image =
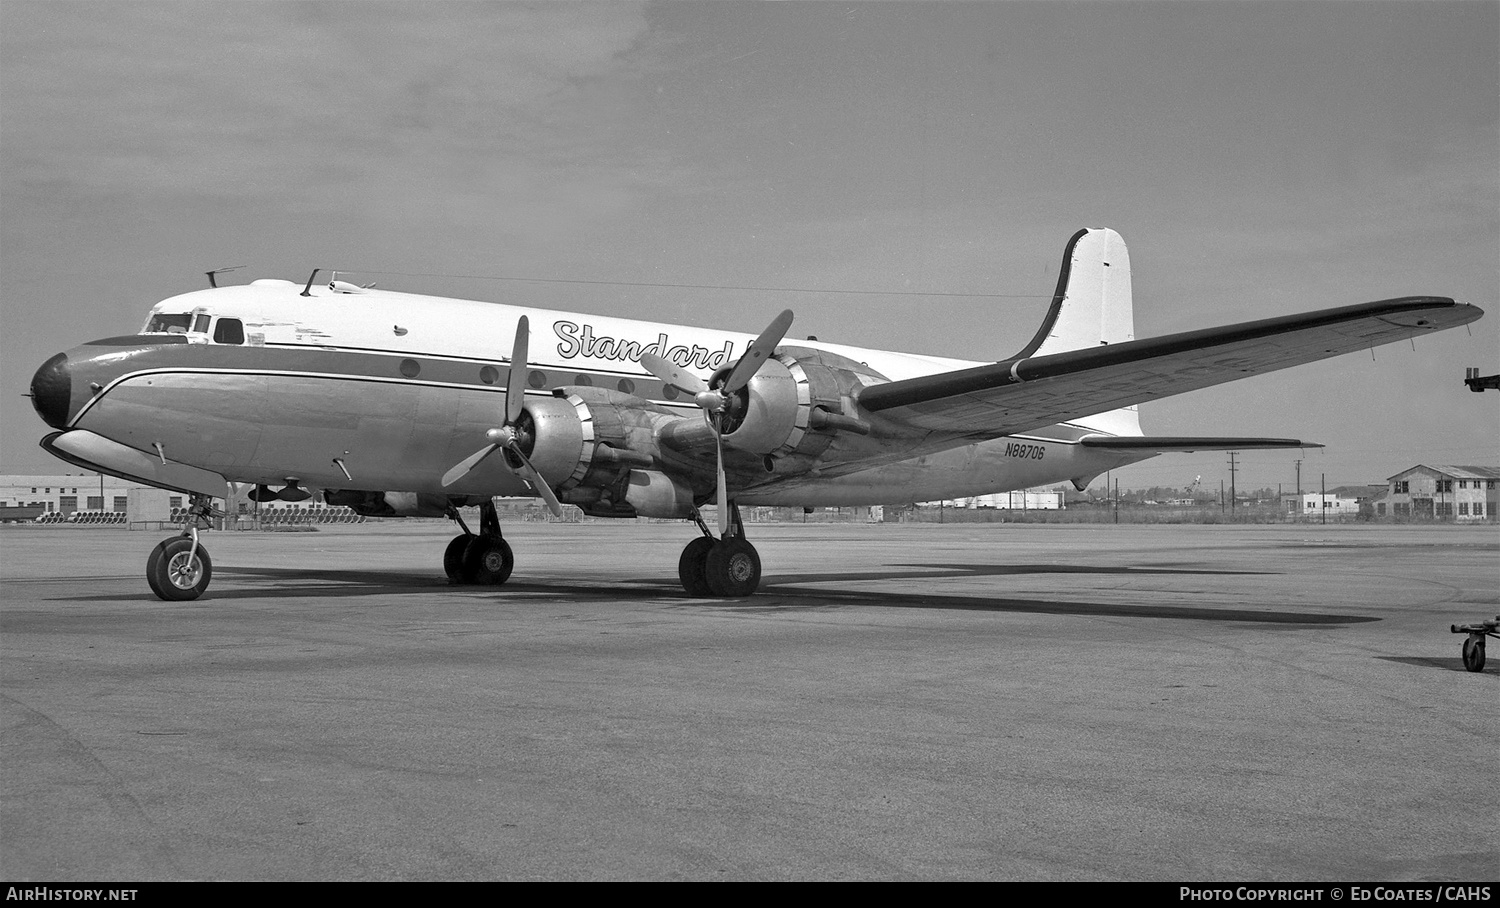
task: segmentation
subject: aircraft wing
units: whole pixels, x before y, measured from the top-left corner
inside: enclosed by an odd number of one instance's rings
[[[1002,436],[1360,350],[1472,322],[1484,314],[1480,308],[1441,297],[1406,297],[1045,355],[864,387],[857,400],[864,411],[904,428],[953,434],[975,440]],[[1164,450],[1183,450],[1170,439],[1150,439]],[[1208,439],[1185,439],[1188,445]]]

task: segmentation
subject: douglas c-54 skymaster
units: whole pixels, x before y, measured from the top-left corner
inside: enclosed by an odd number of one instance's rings
[[[266,280],[181,294],[154,305],[142,333],[93,341],[48,359],[31,382],[33,406],[54,431],[40,444],[71,464],[191,495],[184,533],[158,544],[147,561],[147,581],[163,600],[195,599],[208,586],[213,566],[197,532],[229,482],[254,484],[253,500],[303,501],[319,486],[327,501],[371,516],[450,516],[464,530],[447,546],[443,566],[454,583],[500,584],[511,574],[513,555],[501,532],[491,497],[538,495],[555,514],[567,502],[594,516],[684,518],[702,531],[680,553],[679,578],[691,596],[745,596],[757,590],[762,567],[737,511],[740,505],[851,506],[979,495],[1070,479],[1079,490],[1104,471],[1169,451],[1300,447],[1298,439],[1145,437],[1134,404],[1462,325],[1482,316],[1481,309],[1440,297],[1407,297],[1141,340],[1134,339],[1129,258],[1118,233],[1090,228],[1068,241],[1054,298],[1039,331],[1021,351],[995,363],[981,363],[784,339],[793,315],[784,311],[753,341],[731,332],[366,289],[340,282],[318,285]],[[479,533],[471,533],[458,508],[480,507]],[[713,501],[716,529],[699,515]]]

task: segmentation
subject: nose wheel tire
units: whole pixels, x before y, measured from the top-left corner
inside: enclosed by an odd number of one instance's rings
[[[175,537],[164,541],[154,548],[148,557],[146,575],[152,591],[161,599],[168,601],[187,601],[197,599],[209,585],[212,574],[212,562],[208,552],[200,543],[194,551],[192,538],[186,537]]]
[[[495,536],[478,535],[471,537],[464,551],[462,569],[464,582],[479,585],[497,585],[505,583],[513,570],[514,558],[511,548],[503,538]]]

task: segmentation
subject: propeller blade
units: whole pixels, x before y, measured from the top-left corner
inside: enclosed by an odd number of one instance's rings
[[[470,472],[481,462],[501,446],[497,444],[489,444],[462,461],[445,473],[441,480],[441,484],[445,487],[450,486],[466,476]]]
[[[647,352],[641,355],[639,363],[660,380],[684,392],[695,396],[701,392],[709,390],[707,385],[701,378],[681,368],[655,353]]]
[[[791,326],[794,316],[792,310],[785,310],[780,313],[751,345],[737,363],[722,386],[722,390],[728,394],[733,394],[745,386],[758,371],[766,359],[770,357]]]
[[[562,516],[561,504],[542,476],[521,451],[518,444],[512,444],[508,449],[509,454],[514,455],[519,466],[511,465],[514,472],[523,478],[544,501],[553,515],[558,518]]]
[[[506,391],[506,404],[505,425],[513,425],[519,418],[523,410],[528,357],[529,321],[523,314],[518,321],[515,340],[513,345]]]

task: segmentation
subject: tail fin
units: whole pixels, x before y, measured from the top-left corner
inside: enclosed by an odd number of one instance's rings
[[[1110,228],[1086,228],[1075,234],[1065,248],[1057,288],[1043,323],[1031,341],[1014,358],[1030,358],[1134,340],[1132,289],[1128,249],[1121,236]],[[1073,421],[1114,435],[1140,436],[1137,408],[1133,406]]]
[[[1126,245],[1118,233],[1108,228],[1090,228],[1079,231],[1071,238],[1064,252],[1058,284],[1050,308],[1042,325],[1031,341],[1015,358],[1028,358],[1128,341],[1134,338],[1132,297],[1129,256]]]

